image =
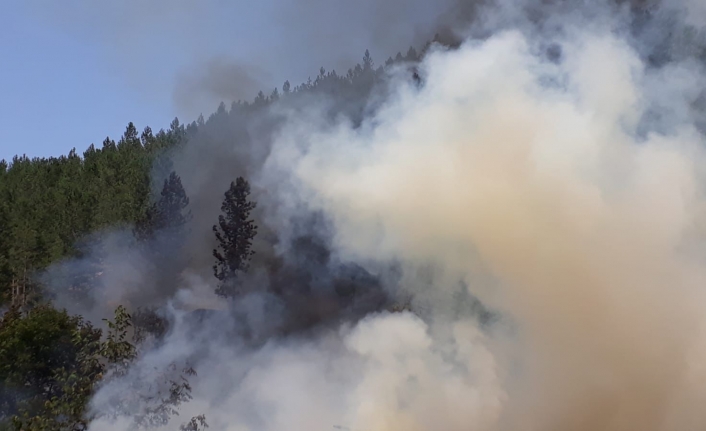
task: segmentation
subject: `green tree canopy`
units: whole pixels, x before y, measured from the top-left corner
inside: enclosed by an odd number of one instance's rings
[[[234,297],[238,291],[238,274],[247,271],[249,262],[254,253],[251,249],[253,239],[257,232],[257,227],[250,217],[250,213],[257,205],[249,200],[250,190],[249,184],[243,177],[238,177],[235,182],[231,183],[221,207],[223,213],[219,217],[218,225],[214,225],[213,229],[218,243],[218,248],[213,250],[213,254],[216,260],[214,267],[214,273],[219,282],[216,292],[220,297]]]

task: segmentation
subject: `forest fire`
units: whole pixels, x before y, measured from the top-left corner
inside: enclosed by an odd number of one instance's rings
[[[227,100],[210,116],[184,125],[175,120],[168,131],[138,133],[132,122],[118,143],[107,139],[102,148],[44,162],[16,159],[0,171],[0,192],[14,197],[36,163],[38,180],[52,185],[31,189],[66,218],[39,240],[17,220],[32,220],[18,203],[0,206],[0,227],[28,251],[2,243],[1,275],[11,281],[34,258],[37,276],[23,286],[43,300],[16,299],[0,322],[0,360],[23,369],[1,371],[0,428],[117,431],[137,429],[260,431],[330,429],[349,431],[429,430],[654,431],[702,429],[706,424],[705,311],[706,167],[705,134],[706,34],[700,2],[561,1],[441,1],[422,43],[377,65],[369,51],[346,74],[321,68],[317,77],[296,87],[288,83],[251,101]],[[226,69],[252,84],[243,67],[226,68],[223,61],[208,74],[219,89]],[[51,363],[63,352],[56,369],[26,359],[40,357]]]

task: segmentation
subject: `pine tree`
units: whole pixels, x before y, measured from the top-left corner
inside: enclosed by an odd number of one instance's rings
[[[369,52],[370,51],[366,49],[363,59],[363,70],[366,71],[372,70],[374,66],[374,63],[371,56]]]
[[[186,226],[191,218],[191,213],[187,209],[189,202],[179,176],[173,171],[164,182],[160,199],[149,207],[144,217],[136,226],[134,232],[153,268],[153,281],[157,287],[154,292],[174,291],[179,284],[180,273],[183,268],[183,255],[181,251],[185,243],[187,231]]]
[[[410,47],[405,57],[405,61],[414,62],[418,61],[418,56],[417,51],[413,48],[415,47]]]
[[[165,179],[159,200],[151,205],[147,210],[143,219],[136,224],[135,231],[135,235],[139,241],[146,241],[153,240],[157,237],[158,233],[162,236],[171,237],[180,236],[184,227],[191,217],[190,211],[183,211],[189,206],[189,200],[182,185],[180,178],[173,170],[167,179]]]
[[[220,297],[234,297],[238,292],[237,280],[239,273],[247,271],[249,262],[254,253],[251,249],[252,241],[256,234],[257,228],[250,216],[250,212],[256,207],[255,203],[248,200],[250,193],[250,187],[247,181],[240,176],[236,181],[231,183],[229,190],[225,193],[225,198],[221,207],[223,214],[219,216],[219,224],[212,227],[219,244],[218,248],[212,251],[217,263],[213,266],[215,276],[219,281],[216,292]]]

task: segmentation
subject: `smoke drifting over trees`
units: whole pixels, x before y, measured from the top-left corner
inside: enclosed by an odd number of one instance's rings
[[[272,431],[344,428],[352,430],[554,430],[659,431],[703,428],[706,379],[704,231],[706,27],[696,18],[705,12],[699,2],[615,1],[512,1],[436,2],[399,1],[350,5],[326,2],[266,3],[289,20],[278,36],[313,42],[305,49],[291,49],[309,69],[312,61],[328,62],[309,80],[293,80],[267,92],[250,66],[216,67],[196,80],[225,100],[211,116],[156,132],[129,124],[122,139],[57,159],[16,159],[0,166],[0,281],[8,311],[0,322],[0,356],[14,359],[27,373],[0,367],[0,421],[16,429],[117,430],[150,428]],[[203,24],[224,6],[183,1],[173,5],[165,20]],[[142,13],[133,23],[139,41],[151,15],[167,9],[163,3],[128,2],[103,7]],[[320,21],[337,36],[321,41],[311,33]],[[360,64],[339,69],[355,47]],[[78,1],[73,6],[90,18],[96,7]],[[100,37],[107,37],[122,17],[116,13]],[[43,352],[36,364],[16,352]],[[200,46],[196,37],[184,50],[187,58]],[[284,74],[289,56],[272,63]],[[179,96],[189,100],[202,90],[190,88]],[[255,96],[246,102],[240,99],[242,85]],[[373,54],[356,45],[374,40]],[[43,379],[25,387],[24,374]]]

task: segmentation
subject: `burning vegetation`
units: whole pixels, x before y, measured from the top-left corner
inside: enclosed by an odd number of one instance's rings
[[[369,51],[346,74],[321,68],[316,77],[294,87],[289,81],[250,100],[226,100],[209,116],[183,125],[176,118],[167,130],[138,129],[130,122],[121,139],[56,158],[17,158],[0,164],[0,282],[5,310],[0,322],[0,430],[122,431],[135,429],[273,431],[284,429],[416,430],[489,430],[659,431],[701,429],[706,423],[700,404],[706,401],[704,283],[705,133],[706,27],[693,17],[706,12],[699,2],[545,1],[441,1],[423,41],[377,65]]]

